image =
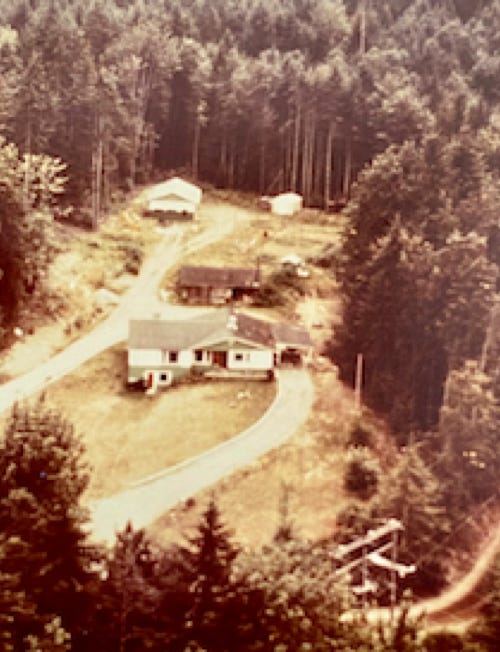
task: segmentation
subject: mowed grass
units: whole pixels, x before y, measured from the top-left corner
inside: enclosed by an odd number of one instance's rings
[[[308,419],[287,442],[207,489],[200,492],[188,503],[184,503],[167,512],[151,526],[150,531],[164,545],[181,541],[186,532],[194,532],[210,497],[215,498],[224,522],[229,525],[238,544],[255,548],[270,544],[280,524],[280,504],[286,489],[288,515],[296,536],[312,540],[328,537],[333,533],[337,514],[346,504],[343,482],[346,446],[351,428],[357,417],[354,407],[352,391],[339,382],[332,368],[327,368],[322,372],[311,371],[315,389],[315,401]]]
[[[276,391],[275,383],[262,381],[203,381],[176,385],[150,398],[141,391],[129,391],[124,384],[126,372],[126,354],[124,346],[117,346],[91,359],[76,371],[50,386],[45,393],[49,405],[59,409],[72,423],[85,444],[87,459],[91,467],[91,479],[87,498],[92,499],[104,497],[124,489],[132,483],[207,450],[225,441],[251,425],[265,412],[274,399]]]

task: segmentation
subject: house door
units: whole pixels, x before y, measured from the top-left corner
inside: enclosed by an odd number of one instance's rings
[[[212,361],[214,366],[217,366],[222,368],[226,368],[227,366],[227,352],[225,351],[214,351],[212,354]]]

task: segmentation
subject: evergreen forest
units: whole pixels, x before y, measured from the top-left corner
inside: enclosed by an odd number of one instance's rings
[[[380,472],[369,427],[362,421],[351,434],[353,451],[344,486],[353,499],[339,516],[335,540],[313,549],[284,531],[271,546],[255,554],[240,549],[211,501],[195,533],[184,545],[162,550],[142,532],[126,527],[109,553],[88,543],[81,500],[89,475],[81,460],[81,445],[70,424],[43,403],[13,409],[0,446],[0,651],[63,651],[296,652],[337,650],[341,652],[494,652],[500,639],[500,570],[491,571],[490,591],[469,634],[423,633],[404,607],[389,628],[341,619],[351,600],[343,585],[332,581],[329,547],[394,516],[406,526],[400,555],[404,563],[418,563],[418,572],[401,585],[417,596],[440,590],[446,581],[447,559],[432,546],[460,547],[459,526],[486,506],[498,506],[500,455],[500,5],[498,0],[77,0],[0,0],[0,344],[29,307],[44,301],[44,278],[53,253],[51,226],[53,219],[96,230],[117,197],[175,172],[205,185],[259,195],[294,190],[303,195],[306,206],[341,212],[346,225],[341,251],[326,249],[320,262],[340,285],[344,319],[324,351],[338,366],[341,380],[352,385],[357,358],[363,361],[363,402],[385,422],[398,454],[389,473]]]

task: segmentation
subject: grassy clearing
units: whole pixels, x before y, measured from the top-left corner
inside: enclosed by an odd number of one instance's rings
[[[230,438],[256,421],[274,400],[276,384],[267,382],[235,381],[215,381],[175,386],[154,397],[146,397],[143,392],[132,392],[124,387],[126,358],[124,347],[117,346],[97,356],[80,367],[77,371],[46,389],[47,400],[65,414],[83,438],[92,474],[88,497],[97,498],[109,495],[125,488],[127,484],[202,452]]]

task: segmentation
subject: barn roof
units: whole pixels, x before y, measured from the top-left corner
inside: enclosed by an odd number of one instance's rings
[[[202,193],[201,189],[197,186],[178,177],[172,177],[172,178],[162,183],[156,185],[149,190],[147,194],[148,201],[165,199],[169,197],[177,198],[198,205],[201,201]]]
[[[178,285],[182,287],[208,287],[231,288],[255,288],[260,285],[261,277],[260,270],[256,268],[222,268],[199,266],[182,266],[179,272],[178,281]]]

